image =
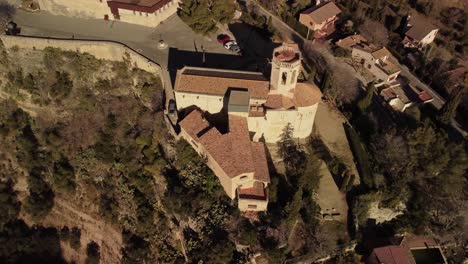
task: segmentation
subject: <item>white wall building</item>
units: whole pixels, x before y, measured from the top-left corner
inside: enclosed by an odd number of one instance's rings
[[[439,30],[437,27],[428,22],[423,18],[419,16],[408,16],[408,19],[406,27],[405,37],[402,42],[405,47],[422,49],[423,48],[434,41],[436,37]]]
[[[53,14],[58,15],[68,16],[92,19],[114,20],[146,26],[153,27],[158,25],[169,17],[177,12],[178,4],[179,0],[37,0],[41,10],[47,11]]]
[[[380,86],[385,84],[389,84],[395,81],[401,71],[401,69],[398,63],[392,56],[390,52],[384,47],[379,48],[373,45],[362,42],[362,43],[352,46],[352,56],[353,60],[359,63],[367,70],[375,76],[376,86]]]
[[[228,113],[247,117],[249,131],[255,133],[254,140],[264,138],[265,142],[275,143],[279,140],[284,128],[289,124],[294,128],[294,137],[300,139],[306,138],[311,134],[317,108],[322,94],[316,86],[308,83],[298,83],[297,79],[300,73],[301,59],[301,54],[297,45],[293,44],[284,44],[273,51],[271,79],[267,80],[261,73],[212,69],[188,67],[178,71],[175,84],[175,95],[178,109],[196,106],[212,114],[228,110],[229,107],[236,110]],[[241,105],[232,103],[231,100],[242,101]],[[238,100],[240,97],[249,99]],[[234,99],[230,97],[235,94]]]

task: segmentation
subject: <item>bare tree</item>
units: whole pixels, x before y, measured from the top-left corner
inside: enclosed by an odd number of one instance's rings
[[[330,98],[335,100],[339,104],[348,104],[355,101],[358,97],[360,92],[359,86],[359,82],[352,68],[346,64],[338,60],[324,47],[307,42],[304,46],[304,54],[307,58],[319,72],[323,71],[327,71],[331,79],[331,87],[323,92]]]
[[[383,24],[379,22],[374,20],[366,19],[363,24],[359,27],[359,32],[372,43],[377,45],[386,46],[389,40],[389,35],[388,31]]]

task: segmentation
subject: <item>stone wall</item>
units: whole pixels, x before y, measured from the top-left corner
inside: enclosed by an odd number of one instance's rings
[[[69,16],[82,18],[93,19],[104,19],[104,16],[107,15],[112,19],[112,15],[106,1],[92,0],[37,0],[39,4],[41,10],[47,11],[55,15]]]
[[[19,48],[44,50],[47,46],[69,51],[86,52],[94,56],[99,59],[119,61],[123,61],[124,57],[128,55],[131,61],[134,66],[147,71],[158,75],[162,78],[160,66],[152,61],[121,43],[106,41],[76,40],[43,38],[18,36],[1,35],[0,38],[6,48],[10,49],[15,46]]]

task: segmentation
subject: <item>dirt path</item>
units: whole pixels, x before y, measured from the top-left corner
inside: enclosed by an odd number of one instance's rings
[[[64,258],[69,262],[84,263],[86,258],[86,247],[89,242],[93,241],[100,246],[100,255],[101,263],[106,264],[120,263],[121,259],[121,250],[123,243],[121,233],[113,227],[107,224],[102,220],[94,217],[79,210],[66,201],[56,198],[55,201],[54,207],[47,217],[41,222],[42,225],[47,226],[52,226],[60,230],[62,226],[66,226],[70,229],[73,227],[78,227],[81,231],[81,247],[77,250],[72,249],[66,242],[61,242]],[[23,214],[22,217],[28,224],[33,224],[30,218]]]

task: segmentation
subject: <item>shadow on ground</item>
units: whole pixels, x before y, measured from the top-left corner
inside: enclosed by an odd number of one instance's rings
[[[235,23],[229,25],[229,30],[231,31],[242,50],[242,55],[238,55],[234,53],[230,54],[210,53],[203,52],[200,48],[193,50],[181,50],[174,48],[169,48],[168,68],[173,86],[174,84],[177,71],[185,66],[212,68],[234,70],[262,72],[267,76],[269,75],[269,62],[272,56],[273,49],[280,45],[279,43],[273,43],[270,38],[263,36],[258,30],[251,26],[243,23]]]

